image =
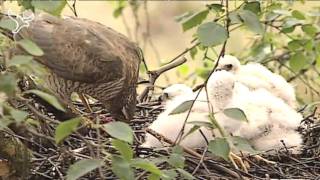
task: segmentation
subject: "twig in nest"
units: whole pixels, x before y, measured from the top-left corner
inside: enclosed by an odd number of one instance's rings
[[[151,71],[148,72],[149,78],[149,86],[147,86],[141,94],[139,98],[140,102],[142,102],[146,97],[148,93],[152,88],[159,76],[165,72],[179,66],[183,64],[188,60],[184,57],[171,63],[165,65],[161,67],[157,70]]]
[[[147,128],[146,131],[146,132],[150,134],[162,142],[163,142],[167,143],[171,145],[175,145],[175,143],[171,140],[167,138],[162,135],[151,129]],[[180,145],[180,146],[183,150],[185,152],[189,154],[194,157],[198,158],[201,161],[205,160],[210,159],[210,157],[206,158],[202,155],[187,147]],[[240,175],[237,173],[231,170],[217,164],[212,164],[215,168],[220,170],[238,179],[240,179]]]
[[[162,142],[163,142],[167,143],[171,145],[175,145],[175,143],[171,140],[160,134],[153,130],[149,128],[148,129],[147,127],[146,132],[150,134]],[[187,147],[182,146],[180,145],[183,150],[187,153],[200,159],[202,158],[202,155]]]

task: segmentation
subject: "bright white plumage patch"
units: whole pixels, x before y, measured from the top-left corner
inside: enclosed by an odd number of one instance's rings
[[[184,84],[174,84],[164,89],[163,94],[163,96],[166,96],[165,101],[165,112],[163,113],[169,113],[183,103],[187,101],[195,100],[195,102],[191,110],[193,112],[208,112],[208,102],[204,88],[201,91],[198,97],[197,98],[198,90],[197,92],[193,92],[191,88]]]
[[[181,96],[185,96],[192,95],[193,93],[192,89],[186,85],[184,84],[174,84],[172,85],[171,85],[163,90],[163,94],[165,94],[167,96],[168,100],[173,100],[173,99],[178,97]]]
[[[188,133],[194,125],[188,123],[195,121],[209,122],[208,115],[208,101],[204,89],[200,93],[197,99],[195,99],[198,92],[193,93],[191,88],[185,85],[181,84],[174,84],[165,89],[164,92],[169,97],[167,101],[165,101],[165,111],[161,113],[153,123],[148,127],[151,129],[163,135],[173,141],[176,139],[183,126],[185,120],[188,112],[181,113],[179,114],[169,115],[172,111],[186,101],[195,100],[192,108],[185,127],[184,134]],[[181,144],[191,148],[202,147],[206,146],[206,141],[198,131],[196,131],[183,140]],[[150,134],[146,134],[146,140],[142,147],[161,147],[164,145]],[[212,135],[211,131],[205,128],[201,128],[202,132],[206,135],[207,140],[211,140],[213,136]]]
[[[277,149],[283,147],[283,145],[280,140],[283,140],[287,147],[300,146],[302,142],[302,139],[299,133],[295,131],[298,127],[303,117],[282,100],[264,89],[252,90],[251,91],[245,86],[242,83],[236,82],[236,77],[232,73],[224,71],[219,71],[214,73],[209,79],[207,86],[209,91],[209,101],[213,104],[214,110],[216,113],[215,117],[219,123],[221,125],[225,128],[227,132],[231,133],[236,136],[240,136],[249,140],[256,149],[264,151],[272,149]],[[240,121],[226,116],[222,111],[227,108],[239,108],[244,111],[249,122]]]
[[[166,111],[171,111],[184,101],[189,100],[188,98],[192,97],[193,96],[193,92],[191,88],[184,84],[173,84],[163,90],[163,95],[162,95],[165,106]]]
[[[169,115],[165,113],[161,113],[158,117],[149,127],[151,129],[157,132],[173,141],[175,141],[179,133],[182,129],[185,120],[188,113],[174,114],[176,115]],[[199,131],[196,131],[189,135],[179,143],[185,147],[194,148],[202,147],[206,146],[205,138],[201,135]],[[207,113],[200,113],[194,112],[190,114],[190,115],[185,126],[184,135],[189,132],[194,125],[188,122],[198,121],[209,122],[208,115]],[[145,147],[162,147],[167,145],[162,143],[158,139],[147,133],[145,143],[140,146]],[[201,129],[208,141],[213,139],[211,131],[203,127]]]
[[[209,79],[207,85],[208,97],[217,121],[227,132],[235,136],[240,136],[247,139],[251,143],[256,150],[265,151],[272,149],[278,149],[283,147],[282,139],[287,147],[295,146],[299,148],[302,142],[302,139],[299,133],[295,131],[303,117],[281,99],[263,88],[251,89],[237,80],[237,77],[233,73],[221,70],[213,73]],[[169,115],[171,111],[184,102],[195,98],[195,93],[191,96],[181,94],[177,96],[165,107],[165,111],[159,115],[157,119],[148,127],[174,141],[181,130],[187,115],[187,112],[179,114]],[[185,128],[184,134],[188,133],[194,125],[188,123],[195,121],[209,122],[209,111],[204,89],[201,93],[199,101],[196,101],[188,119]],[[202,135],[196,131],[181,141],[182,146],[193,148],[206,146],[206,142]],[[242,121],[228,117],[222,111],[228,108],[238,108],[244,111],[249,122]],[[146,135],[146,142],[141,146],[146,147],[162,147],[166,144],[163,144],[150,134]],[[208,140],[213,139],[212,131],[202,127],[201,129]]]
[[[286,81],[283,77],[277,74],[273,73],[265,67],[260,64],[256,63],[249,63],[245,65],[241,65],[239,61],[236,57],[229,55],[225,55],[219,62],[217,69],[224,70],[228,71],[236,75],[236,79],[240,82],[247,86],[251,89],[255,90],[256,89],[263,88],[271,92],[276,96],[282,99],[293,108],[296,108],[297,103],[295,93],[293,86]]]

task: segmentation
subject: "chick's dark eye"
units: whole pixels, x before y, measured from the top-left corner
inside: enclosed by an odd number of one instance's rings
[[[231,70],[233,67],[233,65],[232,64],[228,64],[225,66],[227,70]]]

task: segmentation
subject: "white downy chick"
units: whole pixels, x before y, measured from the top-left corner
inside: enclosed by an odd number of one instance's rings
[[[294,87],[289,83],[281,76],[272,72],[262,65],[257,63],[249,63],[245,65],[241,65],[239,60],[235,57],[230,55],[226,55],[220,59],[219,64],[216,70],[225,70],[231,72],[236,75],[236,79],[240,82],[247,86],[251,89],[255,90],[256,89],[263,88],[271,92],[276,96],[282,99],[293,108],[296,108],[297,104]]]
[[[184,84],[173,84],[163,90],[163,93],[162,98],[165,104],[165,109],[168,110],[172,110],[176,107],[181,103],[187,100],[193,95],[193,92],[191,88]]]
[[[167,113],[169,114],[171,112],[180,105],[186,101],[195,100],[196,97],[198,92],[193,92],[191,88],[183,84],[174,84],[164,89],[163,94],[165,105],[165,112],[163,113]],[[207,100],[204,88],[203,88],[200,93],[193,106],[191,110],[193,112],[208,112],[208,100]]]
[[[283,147],[283,146],[280,140],[284,140],[284,143],[289,146],[301,146],[302,139],[299,133],[295,131],[303,117],[280,99],[266,90],[262,89],[250,91],[249,89],[241,83],[237,82],[234,74],[226,71],[217,71],[212,74],[208,81],[207,85],[209,100],[213,107],[215,113],[215,117],[220,125],[229,133],[231,133],[236,136],[240,136],[247,139],[258,150],[265,151],[270,149]],[[227,117],[223,112],[223,110],[228,108],[238,108],[244,111],[249,122],[245,122]],[[265,139],[268,142],[264,142]]]
[[[194,100],[196,96],[193,92],[191,88],[183,84],[175,84],[170,86],[164,90],[164,96],[166,96],[165,107],[165,111],[160,114],[157,118],[148,128],[153,130],[167,138],[174,142],[182,129],[184,123],[187,116],[188,112],[177,114],[169,115],[173,110],[183,103],[190,100]],[[183,134],[186,135],[191,129],[194,125],[187,122],[200,121],[205,122],[209,122],[208,111],[208,101],[196,101],[192,109],[187,121]],[[204,138],[198,130],[189,135],[179,143],[182,145],[191,148],[203,147],[206,146],[206,142]],[[145,142],[140,147],[153,147],[157,148],[166,146],[168,144],[162,144],[158,139],[147,133],[146,135]],[[201,129],[205,136],[207,140],[212,140],[212,131],[203,127],[199,129]],[[203,96],[203,91],[200,91],[202,98]]]
[[[158,117],[149,127],[151,129],[159,133],[174,142],[182,128],[187,115],[187,112],[179,114],[169,115],[166,113],[161,113]],[[205,139],[199,131],[195,131],[182,140],[180,144],[186,147],[193,148],[205,147],[207,145]],[[201,113],[193,112],[189,115],[183,134],[185,135],[189,132],[194,125],[189,123],[187,122],[199,121],[205,122],[209,122],[208,113]],[[166,146],[168,144],[163,144],[157,139],[150,134],[146,134],[145,142],[140,146],[145,147],[149,147],[149,148],[153,147],[157,148]],[[213,140],[212,131],[206,128],[202,127],[200,128],[205,136],[208,141]]]
[[[267,123],[268,115],[266,111],[255,104],[251,97],[252,94],[248,88],[242,84],[237,82],[235,77],[233,74],[226,71],[219,71],[212,74],[208,81],[207,85],[209,100],[212,105],[214,114],[216,119],[221,126],[225,128],[226,131],[234,135],[243,137],[248,139],[257,135],[261,133],[257,128],[258,126],[262,126]],[[249,123],[228,117],[222,112],[228,108],[238,108],[244,111],[248,119],[255,119]],[[242,131],[242,129],[246,128],[246,132]]]
[[[193,93],[192,89],[188,86],[184,84],[174,84],[169,86],[163,90],[163,96],[165,96],[165,98],[164,99],[169,101],[174,99],[180,96],[188,96],[193,94]]]

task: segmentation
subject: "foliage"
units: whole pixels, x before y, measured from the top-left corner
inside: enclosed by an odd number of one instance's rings
[[[133,132],[131,128],[128,124],[121,122],[112,122],[103,126],[104,130],[113,137],[118,139],[122,140],[131,144],[133,143]]]
[[[227,7],[226,4],[211,3],[204,6],[196,12],[187,11],[175,18],[176,22],[181,24],[183,32],[189,31],[194,33],[194,44],[186,51],[192,59],[203,65],[195,70],[186,65],[179,68],[180,75],[188,77],[192,74],[196,74],[195,83],[199,78],[206,79],[215,65],[219,52],[224,52],[226,44],[235,31],[248,35],[252,39],[242,52],[238,56],[245,62],[253,61],[262,63],[273,69],[280,67],[277,71],[292,81],[305,76],[309,79],[313,79],[312,85],[319,87],[320,79],[316,79],[320,74],[320,32],[319,28],[320,14],[314,11],[307,12],[296,9],[290,3],[275,1],[245,1],[236,3],[234,8]],[[111,144],[111,149],[106,149],[103,143],[98,145],[102,150],[99,158],[77,160],[69,168],[66,175],[67,179],[77,179],[98,168],[109,168],[119,179],[134,179],[138,171],[145,171],[150,179],[175,179],[183,177],[185,179],[196,179],[190,173],[185,170],[186,164],[186,159],[182,148],[178,146],[169,149],[171,153],[167,156],[162,157],[161,163],[165,163],[169,168],[164,169],[159,163],[137,157],[134,139],[134,132],[128,124],[120,122],[114,122],[103,125],[95,124],[92,128],[98,131],[102,130],[111,136],[108,143]],[[11,46],[19,46],[28,54],[19,54],[9,57],[2,53],[0,81],[0,107],[1,113],[0,125],[1,129],[7,128],[12,124],[26,124],[32,127],[41,124],[37,117],[29,117],[33,114],[13,104],[13,100],[20,100],[27,106],[30,101],[26,98],[34,93],[57,109],[64,111],[65,109],[54,96],[43,91],[34,89],[22,92],[18,85],[24,77],[39,76],[44,73],[42,67],[34,59],[45,54],[37,44],[28,39],[12,42]],[[194,126],[182,138],[186,137],[202,128],[212,129],[218,129],[222,136],[209,142],[207,151],[228,161],[230,152],[234,150],[257,153],[245,138],[226,135],[223,130],[211,114],[209,123],[197,122],[190,122]],[[19,4],[23,9],[40,10],[59,16],[66,5],[67,1],[41,1],[29,0],[25,1],[19,0]],[[54,135],[55,146],[66,146],[65,141],[67,137],[74,133],[81,124],[82,118],[78,117],[57,123]],[[116,6],[113,12],[115,18],[122,16],[124,9],[130,6],[137,12],[140,7],[141,1],[121,1],[114,2]],[[245,114],[241,109],[231,108],[224,111],[225,115],[240,121],[248,122]],[[186,101],[173,110],[170,114],[184,113],[190,110],[194,101]],[[14,27],[12,21],[0,20],[0,27],[11,31]],[[303,82],[313,94],[317,94],[317,88],[310,88],[309,80]],[[8,42],[1,36],[1,42]],[[3,50],[8,44],[1,44]]]
[[[66,0],[57,0],[59,1],[53,0],[40,1],[34,0],[18,0],[18,4],[24,8],[25,9],[30,9],[33,11],[38,10],[42,10],[49,13],[53,15],[60,16],[61,13],[65,6],[66,6],[67,2]]]
[[[81,122],[81,118],[76,118],[63,122],[61,122],[57,127],[55,133],[55,139],[56,143],[58,143],[63,140],[63,139],[67,137],[74,132],[80,123]]]
[[[185,28],[185,22],[193,26],[191,27],[198,30],[194,35],[195,39],[198,44],[189,50],[191,58],[200,62],[204,65],[197,68],[195,72],[198,76],[194,78],[200,77],[206,79],[209,71],[214,67],[214,63],[217,58],[217,52],[225,41],[228,40],[234,31],[245,33],[248,31],[252,32],[252,40],[248,42],[249,48],[243,47],[244,51],[238,52],[237,56],[241,59],[246,62],[250,61],[263,63],[273,69],[278,66],[282,67],[279,72],[292,81],[300,78],[300,76],[305,75],[310,78],[315,79],[316,85],[303,81],[297,82],[300,84],[319,87],[320,81],[315,77],[319,76],[320,67],[319,54],[320,37],[319,28],[319,13],[315,13],[317,9],[312,10],[308,12],[299,10],[293,8],[292,4],[299,4],[299,2],[292,3],[280,2],[254,1],[246,1],[237,3],[235,8],[230,9],[226,18],[226,6],[214,3],[209,5],[195,13],[185,13],[176,17],[181,24],[184,31],[191,30]],[[192,19],[193,15],[208,11],[207,15],[201,18]],[[311,97],[318,94],[318,90],[312,88],[308,88]],[[189,73],[185,72],[186,76],[194,73],[189,67]],[[309,102],[307,98],[302,98],[305,102]],[[225,27],[227,21],[229,26]]]
[[[245,114],[241,109],[237,108],[227,108],[229,109],[225,109],[223,112],[225,115],[231,118],[243,121],[248,122],[248,120]]]

